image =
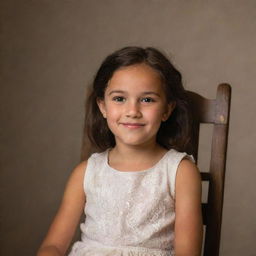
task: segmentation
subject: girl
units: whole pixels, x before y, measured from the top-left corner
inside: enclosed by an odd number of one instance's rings
[[[105,59],[96,75],[88,101],[86,117],[87,130],[90,141],[98,148],[99,153],[95,153],[86,161],[81,163],[74,169],[68,182],[60,208],[38,252],[38,256],[49,255],[64,255],[69,246],[83,210],[85,211],[85,222],[81,225],[82,239],[73,245],[70,256],[87,256],[91,255],[100,256],[114,255],[161,256],[173,255],[180,256],[199,256],[201,251],[202,233],[201,200],[201,182],[199,172],[191,157],[184,152],[189,142],[190,123],[184,89],[182,83],[180,74],[163,54],[153,48],[127,47],[113,53]]]

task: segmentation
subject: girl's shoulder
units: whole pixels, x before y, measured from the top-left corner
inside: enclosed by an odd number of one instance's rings
[[[174,160],[177,164],[177,169],[178,173],[183,173],[179,175],[183,175],[187,176],[187,174],[185,173],[189,172],[195,175],[197,175],[199,171],[195,163],[195,160],[193,156],[185,152],[181,152],[174,149],[170,149],[168,152],[170,158]]]
[[[96,152],[91,154],[87,161],[86,165],[99,164],[100,164],[105,161],[108,156],[108,153],[109,149],[106,150],[102,152]]]
[[[106,156],[107,153],[108,155],[108,151],[111,149],[107,149],[107,150],[100,152],[96,152],[92,153],[88,159],[88,160],[92,159],[99,158]]]
[[[85,170],[87,165],[88,160],[85,160],[81,162],[74,168],[74,171],[79,172],[81,172]]]
[[[201,179],[200,172],[195,162],[193,157],[189,155],[185,155],[185,156],[180,162],[177,169],[177,173],[176,186],[180,186],[179,185],[183,187],[184,184],[187,184],[187,187],[191,186],[191,188],[194,187],[200,187],[201,185]]]
[[[88,161],[89,160],[85,160],[81,162],[80,162],[73,170],[71,174],[70,179],[74,179],[80,181],[83,179],[86,169]]]
[[[166,154],[168,157],[170,159],[177,162],[188,161],[192,162],[190,163],[195,163],[195,161],[193,155],[191,155],[185,152],[181,152],[177,150],[172,148],[173,149],[169,149]]]

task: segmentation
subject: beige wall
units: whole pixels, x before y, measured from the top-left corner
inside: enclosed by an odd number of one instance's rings
[[[217,84],[221,82],[229,82],[233,88],[230,132],[227,165],[226,185],[221,245],[221,256],[256,255],[255,235],[256,231],[255,160],[255,119],[256,21],[256,0],[234,1],[228,0],[222,1],[194,0],[190,1],[166,0],[73,0],[32,0],[28,1],[2,0],[0,5],[1,23],[1,139],[1,241],[2,255],[33,255],[45,233],[56,210],[61,197],[65,182],[71,170],[79,161],[83,121],[84,93],[102,59],[113,50],[128,45],[155,46],[165,51],[183,73],[186,88],[199,92],[207,97],[214,98]],[[205,153],[199,162],[201,169],[207,167],[206,157]],[[202,151],[209,151],[209,142],[201,141]]]

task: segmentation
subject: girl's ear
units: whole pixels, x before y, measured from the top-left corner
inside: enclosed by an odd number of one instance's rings
[[[167,119],[168,121],[168,119],[175,108],[176,106],[176,102],[171,102],[173,103],[169,103],[167,104],[167,108],[165,112],[163,113],[162,120],[164,123]]]
[[[104,99],[97,99],[97,104],[99,108],[101,113],[102,113],[103,117],[106,118],[106,110],[105,103]]]

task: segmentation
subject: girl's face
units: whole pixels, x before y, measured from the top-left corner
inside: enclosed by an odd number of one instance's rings
[[[107,120],[108,125],[115,137],[117,147],[120,144],[132,146],[148,146],[156,143],[156,135],[162,121],[166,121],[174,108],[174,104],[167,104],[162,82],[158,73],[149,66],[145,64],[138,64],[126,67],[117,70],[109,81],[104,96],[104,100],[98,100],[98,105],[102,114]]]

